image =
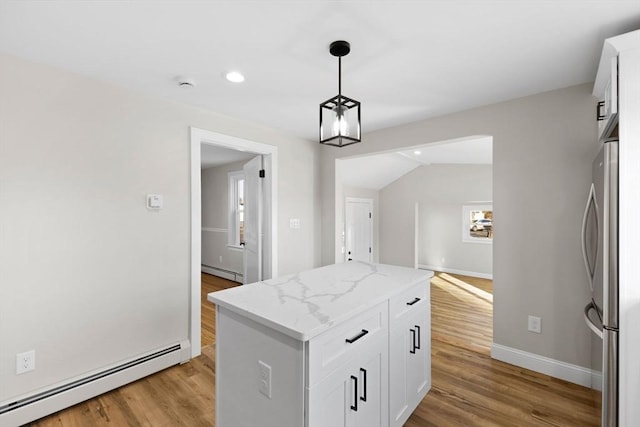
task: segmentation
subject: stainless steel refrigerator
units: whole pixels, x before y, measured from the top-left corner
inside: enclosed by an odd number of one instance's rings
[[[584,309],[584,317],[588,327],[594,332],[592,343],[592,370],[602,371],[602,426],[607,427],[618,426],[618,246],[618,139],[614,138],[604,141],[600,150],[593,163],[593,180],[583,218],[582,231],[582,248],[591,294],[591,299]]]

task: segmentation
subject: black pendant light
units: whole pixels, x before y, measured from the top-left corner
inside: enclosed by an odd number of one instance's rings
[[[345,41],[334,41],[330,46],[329,50],[332,55],[338,57],[338,95],[320,104],[320,144],[342,147],[356,143],[361,142],[361,125],[360,102],[342,95],[341,86],[341,58],[350,52],[350,44]]]

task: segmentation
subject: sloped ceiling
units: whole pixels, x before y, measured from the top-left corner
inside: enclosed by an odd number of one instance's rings
[[[380,190],[417,167],[434,164],[481,164],[488,165],[492,164],[492,137],[474,137],[460,140],[426,145],[400,151],[387,152],[339,160],[339,173],[338,178],[341,183],[348,187]]]

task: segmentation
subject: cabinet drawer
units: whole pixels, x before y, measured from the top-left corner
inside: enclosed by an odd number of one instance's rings
[[[369,347],[386,343],[388,330],[388,304],[384,302],[340,324],[309,341],[307,350],[308,360],[308,368],[307,388],[317,383],[362,350]]]
[[[429,281],[425,280],[415,285],[404,292],[394,297],[390,301],[390,321],[392,324],[396,321],[416,311],[424,310],[424,305],[429,303]]]

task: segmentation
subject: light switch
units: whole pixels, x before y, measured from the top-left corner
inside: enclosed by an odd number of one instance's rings
[[[300,219],[296,218],[290,218],[290,228],[293,229],[300,229],[301,224]]]
[[[163,196],[161,195],[154,194],[151,194],[147,195],[147,208],[149,209],[158,210],[162,208],[163,206]]]

